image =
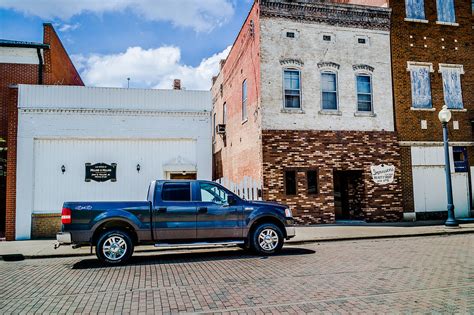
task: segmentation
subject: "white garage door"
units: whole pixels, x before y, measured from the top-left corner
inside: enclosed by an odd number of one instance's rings
[[[156,179],[163,179],[165,174],[162,166],[174,160],[185,160],[190,164],[196,164],[196,140],[109,140],[72,139],[56,140],[36,139],[34,145],[34,197],[34,213],[45,213],[60,212],[63,201],[73,201],[84,200],[93,201],[116,200],[142,200],[146,199],[149,182]],[[85,163],[96,163],[117,164],[117,182],[92,182],[85,182]],[[138,163],[140,167],[140,172],[136,171]],[[61,168],[64,164],[65,170],[64,175]]]

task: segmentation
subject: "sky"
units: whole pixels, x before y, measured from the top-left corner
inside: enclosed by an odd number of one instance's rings
[[[211,79],[218,71],[220,60],[226,57],[250,9],[253,0],[0,0],[0,39],[42,42],[42,23],[51,21],[87,86],[126,87],[130,77],[130,88],[171,88],[173,79],[177,78],[182,80],[182,86],[187,89],[209,90],[211,83]]]

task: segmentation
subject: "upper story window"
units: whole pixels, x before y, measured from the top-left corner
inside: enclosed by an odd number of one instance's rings
[[[242,84],[242,121],[248,120],[247,119],[247,101],[248,97],[247,88],[247,80],[244,80]]]
[[[444,100],[445,104],[451,109],[463,109],[462,91],[461,84],[461,74],[463,74],[463,67],[456,65],[446,65],[440,64],[440,69],[439,71],[442,75],[443,82]]]
[[[437,0],[437,5],[438,21],[441,22],[451,23],[455,23],[456,21],[455,15],[454,0]]]
[[[408,69],[410,72],[411,78],[412,100],[412,108],[432,108],[431,85],[430,77],[430,73],[432,70],[432,66],[429,64],[409,64]]]
[[[227,106],[225,102],[223,105],[223,124],[226,124],[227,116]]]
[[[291,38],[295,38],[295,33],[293,32],[286,32],[286,37]]]
[[[292,69],[285,69],[284,72],[284,107],[291,109],[297,109],[301,108],[301,96],[300,71]]]
[[[425,20],[424,0],[406,0],[406,16],[408,19]]]
[[[357,86],[357,110],[360,112],[372,112],[372,87],[371,76],[364,74],[356,74]]]
[[[322,99],[322,110],[338,110],[337,87],[337,77],[336,73],[332,72],[323,72],[321,75]]]

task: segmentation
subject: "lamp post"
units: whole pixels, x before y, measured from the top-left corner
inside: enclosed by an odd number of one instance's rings
[[[448,217],[445,223],[445,227],[458,227],[458,224],[455,218],[454,209],[451,176],[450,162],[449,149],[448,128],[447,126],[452,117],[450,110],[444,105],[438,116],[443,128],[443,138],[445,158],[445,167],[447,190],[447,198],[448,206],[447,204]]]

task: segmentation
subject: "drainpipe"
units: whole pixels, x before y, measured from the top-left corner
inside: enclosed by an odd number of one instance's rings
[[[41,52],[41,48],[37,48],[37,53],[39,62],[38,75],[38,84],[42,85],[43,83],[43,58]]]

